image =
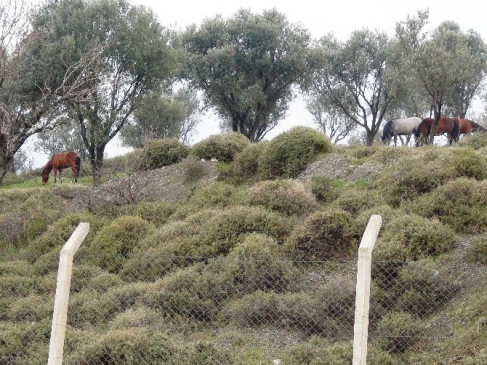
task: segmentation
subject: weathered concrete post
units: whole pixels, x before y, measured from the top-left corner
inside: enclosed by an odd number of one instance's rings
[[[371,278],[371,270],[372,252],[382,223],[382,219],[380,215],[372,215],[367,226],[362,238],[358,252],[358,263],[356,293],[355,320],[354,329],[353,358],[353,365],[366,365],[368,335],[369,313],[370,286]]]
[[[63,360],[63,350],[67,318],[67,313],[71,279],[73,258],[79,247],[89,232],[89,223],[80,223],[64,246],[60,254],[59,266],[53,316],[49,352],[48,365],[61,365]]]

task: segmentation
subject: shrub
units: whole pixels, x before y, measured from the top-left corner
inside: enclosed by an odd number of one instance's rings
[[[380,205],[384,203],[380,195],[377,190],[370,190],[364,189],[350,188],[345,191],[341,193],[339,197],[335,200],[334,204],[337,208],[348,212],[354,217],[358,216],[361,212],[369,209],[374,206]]]
[[[483,181],[479,182],[472,179],[460,178],[451,181],[437,188],[408,205],[406,209],[428,218],[436,218],[456,231],[462,233],[479,233],[484,231],[487,224],[487,182]]]
[[[162,167],[177,163],[187,157],[191,148],[181,143],[175,138],[162,138],[164,139],[152,140],[147,141],[144,151],[141,167],[148,170]]]
[[[481,132],[479,133],[475,133],[469,136],[465,136],[461,138],[462,139],[458,142],[458,146],[463,147],[469,147],[475,149],[473,150],[477,150],[483,147],[487,147],[487,133],[485,132]]]
[[[261,205],[271,210],[288,215],[301,215],[317,208],[318,203],[312,194],[305,190],[304,186],[299,182],[294,180],[275,180],[273,181],[265,181],[255,184],[249,189],[250,203],[254,205]]]
[[[103,364],[108,362],[113,364],[124,363],[141,364],[145,363],[158,364],[175,364],[174,360],[178,354],[177,349],[167,336],[157,331],[149,330],[141,328],[131,328],[129,329],[123,329],[111,330],[104,334],[96,336],[87,336],[75,351],[66,357],[66,362],[81,365]]]
[[[115,220],[109,225],[102,228],[95,238],[90,248],[90,254],[94,255],[93,260],[99,264],[102,268],[112,272],[117,272],[122,268],[123,264],[134,248],[148,233],[151,227],[148,222],[139,217],[133,216],[124,216]]]
[[[170,216],[175,212],[177,208],[177,204],[173,202],[159,201],[152,202],[139,202],[133,211],[133,214],[139,216],[146,221],[150,222],[157,226],[166,223]]]
[[[456,236],[452,229],[437,221],[424,218],[414,214],[401,214],[394,218],[382,233],[375,247],[374,254],[374,258],[378,260],[407,261],[435,257],[449,251],[453,246],[456,240]]]
[[[46,318],[52,317],[53,300],[50,299],[43,296],[33,294],[23,298],[18,298],[12,305],[9,311],[8,318],[13,322],[37,322],[41,321]]]
[[[256,233],[249,233],[243,241],[232,248],[228,256],[231,257],[239,257],[242,259],[248,258],[263,259],[277,259],[281,255],[280,248],[278,244],[276,239],[268,236],[264,234]]]
[[[191,154],[201,159],[210,160],[214,158],[221,162],[229,163],[233,161],[236,154],[240,152],[251,143],[243,134],[235,132],[231,132],[218,135],[213,135],[197,143],[192,147]]]
[[[328,203],[333,201],[340,195],[334,184],[332,180],[324,176],[320,175],[313,175],[310,180],[311,190],[312,193],[318,201],[324,203]]]
[[[397,353],[401,353],[412,346],[422,337],[422,327],[418,321],[410,314],[401,312],[396,313],[390,313],[383,317],[379,323],[377,331],[375,335],[379,340],[379,344],[382,349],[389,352]]]
[[[285,248],[288,253],[295,258],[308,260],[336,258],[347,256],[357,248],[358,240],[356,236],[352,233],[353,227],[353,219],[349,213],[338,209],[333,209],[328,211],[319,211],[312,213],[306,218],[302,224],[296,226],[285,244]]]
[[[487,233],[482,233],[484,234],[478,236],[474,238],[473,242],[467,247],[466,252],[466,257],[468,261],[475,264],[479,264],[486,265],[487,263]]]
[[[146,307],[138,307],[129,309],[119,314],[111,321],[110,326],[111,329],[121,329],[134,327],[147,328],[147,327],[160,325],[163,323],[163,319],[161,315],[155,311]]]
[[[268,146],[268,142],[262,141],[263,142],[253,143],[248,145],[241,151],[236,154],[233,162],[229,170],[229,177],[237,183],[251,182],[258,179],[258,162],[260,157]]]
[[[189,156],[180,163],[184,171],[184,182],[190,182],[188,183],[194,182],[201,178],[205,175],[205,163],[201,161],[193,156]]]
[[[278,178],[296,178],[306,167],[310,163],[320,154],[332,151],[332,145],[326,135],[311,128],[301,126],[292,128],[290,131],[280,134],[269,142],[267,147],[259,158],[258,165],[259,174],[262,180]]]

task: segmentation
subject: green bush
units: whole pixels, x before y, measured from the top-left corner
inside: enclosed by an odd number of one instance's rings
[[[387,228],[383,230],[375,246],[374,253],[374,258],[378,260],[405,261],[412,261],[420,259],[436,257],[452,249],[456,240],[456,236],[452,229],[438,221],[424,218],[414,214],[402,214],[392,219]]]
[[[438,219],[443,223],[460,233],[481,233],[487,228],[487,183],[485,180],[480,182],[472,179],[462,178],[458,178],[438,187],[428,194],[424,195],[408,205],[406,209],[424,217]]]
[[[133,215],[139,216],[143,219],[157,226],[161,225],[167,222],[169,218],[176,210],[178,205],[173,202],[159,201],[148,202],[144,201],[137,204],[133,211]]]
[[[281,180],[265,181],[257,183],[249,188],[250,202],[253,205],[260,205],[277,212],[287,215],[303,215],[317,208],[318,204],[315,198],[310,192],[306,191],[305,187],[298,181],[287,179]]]
[[[285,244],[285,249],[287,253],[296,259],[315,260],[346,257],[355,252],[358,247],[358,239],[353,232],[353,219],[350,213],[336,209],[332,209],[327,211],[317,211],[312,213],[304,220],[302,224],[296,226]]]
[[[102,268],[115,273],[120,270],[134,248],[140,241],[144,239],[151,229],[150,223],[137,216],[124,216],[115,220],[109,225],[102,228],[95,238],[90,248],[89,252],[93,257],[94,262],[98,263]]]
[[[243,183],[252,182],[258,179],[258,174],[259,158],[268,146],[268,142],[262,141],[263,142],[253,143],[248,145],[241,151],[236,154],[233,162],[229,170],[229,175],[231,179],[237,183]]]
[[[243,241],[232,248],[228,255],[230,257],[239,257],[242,259],[248,258],[263,259],[278,259],[281,255],[280,247],[276,239],[268,236],[266,234],[254,233],[250,233],[245,237]]]
[[[462,137],[458,143],[458,146],[463,147],[469,147],[475,149],[473,150],[477,150],[479,149],[487,146],[487,133],[485,132],[479,132],[471,135]]]
[[[175,360],[178,356],[178,350],[168,337],[160,332],[141,328],[131,328],[129,329],[123,329],[111,330],[104,334],[96,336],[92,335],[86,337],[76,350],[66,356],[66,362],[70,364],[86,365],[110,363],[115,364],[129,363],[134,364],[176,364]]]
[[[478,236],[474,238],[473,242],[467,247],[466,252],[466,257],[468,261],[475,264],[479,264],[486,265],[487,263],[487,233],[482,233],[484,234]]]
[[[383,317],[379,323],[377,331],[375,335],[379,340],[380,347],[385,351],[396,353],[401,353],[410,348],[421,338],[423,331],[421,324],[411,314],[400,312],[390,313]]]
[[[320,175],[313,175],[310,180],[311,192],[319,202],[325,203],[329,203],[335,200],[339,195],[338,189],[335,186],[332,180],[324,176]]]
[[[39,322],[46,318],[52,318],[53,303],[53,299],[39,295],[32,294],[22,298],[18,298],[12,305],[8,314],[8,319],[13,322]]]
[[[318,155],[332,151],[332,145],[326,135],[314,129],[300,126],[292,129],[279,135],[270,141],[267,147],[259,158],[258,165],[259,174],[262,180],[280,178],[295,178],[305,169],[307,165],[315,159]]]
[[[187,157],[191,148],[181,143],[176,138],[162,138],[164,139],[152,140],[147,141],[144,151],[141,167],[148,170],[159,168],[181,162],[185,158]]]
[[[218,135],[213,135],[197,143],[192,147],[191,154],[201,159],[210,160],[214,158],[221,162],[229,163],[233,161],[237,153],[241,152],[246,147],[250,144],[250,141],[242,134],[235,132],[231,132]]]
[[[368,210],[372,207],[384,204],[384,202],[382,198],[377,190],[373,190],[353,188],[348,188],[347,190],[342,192],[338,198],[334,201],[333,205],[342,210],[349,212],[353,217],[357,217],[361,212]]]

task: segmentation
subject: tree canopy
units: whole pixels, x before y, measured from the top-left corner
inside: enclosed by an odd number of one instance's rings
[[[186,68],[182,75],[193,87],[203,91],[206,105],[214,107],[221,118],[231,125],[231,131],[242,133],[251,141],[259,141],[282,120],[296,94],[295,87],[301,83],[309,72],[312,61],[311,37],[308,31],[299,25],[289,23],[285,16],[274,9],[266,11],[261,15],[252,13],[248,10],[242,9],[232,17],[226,20],[219,16],[204,21],[199,28],[195,25],[188,28],[181,38],[182,45],[187,54]]]

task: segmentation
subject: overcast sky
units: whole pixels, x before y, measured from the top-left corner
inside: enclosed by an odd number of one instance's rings
[[[487,42],[487,18],[481,0],[450,1],[446,0],[407,0],[403,1],[385,0],[337,0],[333,1],[301,0],[284,1],[258,0],[235,1],[231,0],[206,1],[198,0],[131,0],[134,5],[143,5],[153,10],[164,27],[181,30],[192,24],[199,24],[206,18],[211,18],[218,14],[226,18],[231,17],[241,8],[249,9],[254,13],[261,13],[265,10],[274,8],[285,14],[290,22],[299,24],[310,31],[311,35],[317,39],[331,32],[340,40],[347,40],[352,31],[364,28],[383,31],[393,35],[396,23],[406,20],[408,16],[415,16],[419,10],[429,10],[430,20],[430,28],[434,28],[444,21],[455,21],[463,32],[473,28]],[[291,106],[286,118],[272,131],[266,137],[271,138],[297,125],[314,126],[310,115],[301,100],[296,100]],[[219,122],[216,117],[210,114],[205,117],[192,141],[194,143],[211,135],[220,133]],[[128,150],[120,148],[115,140],[107,145],[107,156],[111,157],[125,153]],[[42,166],[47,159],[43,157],[36,160],[35,167]]]

